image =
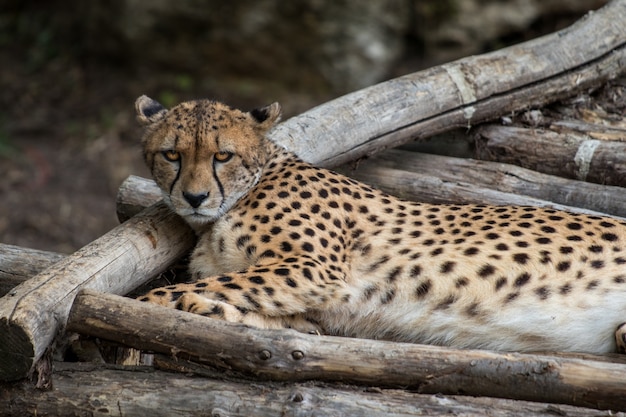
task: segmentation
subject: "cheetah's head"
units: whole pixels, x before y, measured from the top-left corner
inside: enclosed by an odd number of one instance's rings
[[[281,110],[278,102],[246,113],[215,101],[203,100],[184,102],[168,110],[156,101],[146,96],[140,96],[135,103],[138,121],[146,127],[142,142],[145,159],[156,182],[163,192],[165,202],[195,229],[214,221],[226,212],[257,183],[268,157],[264,134],[279,120]]]

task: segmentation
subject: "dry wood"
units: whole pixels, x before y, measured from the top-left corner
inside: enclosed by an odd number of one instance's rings
[[[48,348],[57,333],[63,330],[75,295],[82,287],[122,294],[128,292],[164,269],[194,244],[194,234],[181,219],[160,203],[149,208],[134,218],[16,287],[0,300],[0,380],[13,380],[25,377]]]
[[[0,244],[0,297],[6,294],[19,284],[42,271],[54,263],[62,259],[64,255],[56,253],[24,248],[16,246],[4,244]]]
[[[69,330],[108,339],[137,348],[187,357],[224,369],[234,369],[265,379],[288,381],[325,380],[379,386],[408,388],[421,393],[461,394],[560,403],[604,409],[626,410],[626,363],[588,360],[472,350],[461,350],[432,346],[302,334],[292,330],[263,330],[224,322],[156,306],[117,296],[83,290],[76,298],[68,323]]]
[[[595,139],[587,134],[571,132],[567,133],[558,133],[536,129],[529,129],[496,125],[486,125],[479,128],[476,135],[476,158],[514,164],[540,172],[602,184],[626,187],[626,162],[623,157],[626,153],[626,142]]]
[[[122,223],[139,213],[143,209],[152,205],[159,201],[162,197],[161,191],[154,181],[144,179],[131,174],[119,187],[116,200],[116,208],[118,220]]]
[[[360,177],[361,173],[365,174],[374,167],[378,167],[409,171],[420,175],[438,177],[442,182],[471,184],[478,188],[482,187],[506,193],[531,197],[568,206],[578,207],[622,217],[626,217],[626,194],[622,187],[598,185],[539,173],[510,164],[451,157],[398,150],[388,150],[370,159],[361,161],[354,170],[343,170],[352,177]],[[428,194],[436,194],[442,198],[449,199],[440,194],[438,189],[423,191]],[[414,197],[420,199],[419,194]]]
[[[475,398],[459,396],[425,395],[390,389],[366,389],[342,385],[260,382],[249,383],[242,381],[219,380],[187,376],[141,368],[114,368],[89,364],[55,364],[53,389],[49,391],[38,390],[26,383],[0,386],[0,414],[4,416],[47,415],[86,415],[170,417],[174,415],[239,416],[243,417],[298,416],[387,416],[391,417],[460,415],[465,416],[545,416],[566,415],[571,417],[606,416],[606,412],[563,405],[545,404],[489,398]]]
[[[16,286],[41,272],[46,268],[63,259],[66,255],[57,253],[26,248],[0,243],[0,297],[5,295]],[[125,221],[160,200],[160,192],[154,181],[134,181],[132,176],[121,185],[117,199],[117,212],[121,222]]]
[[[417,173],[378,166],[374,164],[365,164],[356,171],[349,171],[350,176],[380,189],[393,195],[410,200],[433,203],[452,204],[474,203],[479,204],[508,205],[547,207],[577,213],[582,213],[602,216],[608,214],[582,208],[564,205],[540,199],[480,187],[470,183],[457,180],[450,180],[442,179],[436,176]]]
[[[296,153],[304,159],[322,166],[335,166],[417,138],[424,138],[461,126],[468,126],[532,106],[539,107],[593,86],[597,86],[626,72],[626,0],[614,0],[606,6],[586,16],[569,28],[547,36],[487,54],[466,58],[444,65],[391,80],[347,95],[313,109],[278,126],[271,135],[274,140]]]

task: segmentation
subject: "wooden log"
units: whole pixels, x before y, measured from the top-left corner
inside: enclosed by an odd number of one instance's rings
[[[63,331],[71,305],[76,294],[82,287],[121,294],[126,293],[160,272],[194,245],[194,232],[181,219],[161,203],[150,207],[141,213],[75,253],[65,258],[34,277],[17,286],[0,300],[0,376],[0,380],[14,380],[26,377],[48,348],[56,334]]]
[[[292,330],[263,330],[206,318],[113,295],[84,290],[78,295],[71,311],[68,326],[72,331],[111,340],[141,349],[155,351],[182,357],[190,356],[201,362],[224,369],[234,369],[264,379],[287,381],[323,380],[389,387],[403,387],[422,393],[461,394],[559,403],[603,409],[626,410],[626,363],[620,363],[545,356],[472,350],[462,350],[432,346],[303,334]]]
[[[38,390],[26,383],[0,385],[0,414],[6,417],[32,415],[87,415],[168,417],[174,415],[194,415],[243,417],[302,416],[387,416],[391,417],[468,415],[492,415],[495,409],[499,415],[510,416],[553,417],[558,414],[573,417],[603,416],[607,414],[600,411],[564,405],[545,404],[489,398],[475,398],[460,396],[426,395],[391,389],[366,389],[342,385],[316,384],[285,384],[265,381],[247,382],[203,378],[141,368],[114,368],[90,364],[55,364],[53,389],[46,391]]]
[[[352,177],[389,193],[409,200],[441,204],[464,204],[469,203],[482,204],[548,207],[575,213],[582,213],[600,216],[608,214],[582,208],[560,204],[531,197],[485,188],[466,182],[442,179],[436,176],[383,167],[372,164],[361,167],[356,171],[343,172]],[[623,219],[619,216],[612,217]]]
[[[480,126],[476,134],[476,158],[514,164],[543,173],[602,184],[626,187],[626,161],[623,156],[626,155],[626,142],[594,139],[587,134],[577,133],[559,133],[537,129],[529,129],[496,125]]]
[[[130,175],[119,187],[116,199],[116,209],[118,220],[122,223],[139,213],[141,210],[154,204],[161,200],[162,196],[162,192],[153,180],[147,180],[138,176]]]
[[[0,244],[0,298],[9,292],[16,286],[58,261],[63,259],[64,255],[56,253],[24,248],[16,246],[4,244]]]
[[[16,286],[41,272],[48,267],[64,258],[64,254],[38,250],[0,243],[0,297],[5,295]],[[126,221],[146,208],[154,204],[160,200],[160,191],[154,182],[149,180],[135,181],[131,175],[121,186],[117,196],[117,212],[120,222]]]
[[[348,170],[349,166],[342,170],[347,174],[354,177],[359,177],[361,173],[374,167],[378,167],[409,171],[421,175],[439,178],[443,182],[471,184],[476,187],[489,189],[521,196],[527,196],[567,206],[577,207],[622,217],[626,217],[626,194],[622,187],[599,185],[540,173],[510,164],[411,152],[394,149],[386,151],[372,158],[359,162],[355,169]],[[426,193],[433,194],[440,192],[436,189]]]
[[[322,166],[335,166],[414,139],[424,138],[458,127],[468,126],[533,106],[538,107],[605,82],[626,73],[626,32],[623,25],[626,20],[626,0],[614,0],[604,7],[586,16],[570,27],[553,34],[487,54],[465,58],[451,63],[391,80],[347,95],[308,111],[281,124],[271,134],[272,138],[304,159]]]

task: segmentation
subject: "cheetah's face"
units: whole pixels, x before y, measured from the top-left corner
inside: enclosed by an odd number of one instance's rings
[[[267,158],[263,135],[280,118],[280,107],[277,103],[249,112],[241,112],[220,103],[207,100],[185,102],[169,110],[150,98],[143,96],[136,100],[137,120],[146,127],[143,139],[144,156],[155,180],[163,192],[165,202],[194,228],[199,228],[208,223],[214,221],[226,212],[257,183]]]

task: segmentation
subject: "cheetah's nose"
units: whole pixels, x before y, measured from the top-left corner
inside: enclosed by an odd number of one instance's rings
[[[185,199],[193,208],[197,208],[201,205],[203,201],[207,199],[209,193],[205,193],[195,194],[191,193],[183,192],[183,196]]]

